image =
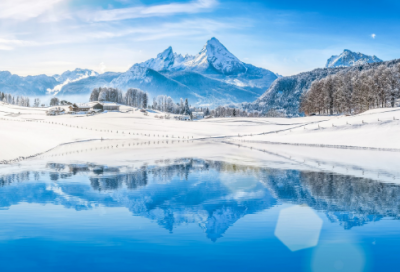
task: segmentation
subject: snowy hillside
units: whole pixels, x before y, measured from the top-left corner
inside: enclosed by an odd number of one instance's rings
[[[56,95],[61,91],[63,87],[71,83],[76,82],[89,77],[95,77],[99,75],[98,73],[92,70],[84,69],[80,69],[78,68],[70,72],[69,70],[60,75],[55,75],[53,76],[60,84],[51,89],[46,90],[50,94]]]
[[[359,66],[316,69],[312,71],[299,74],[294,76],[284,77],[277,79],[265,93],[253,103],[248,103],[244,104],[244,109],[260,111],[265,113],[272,109],[279,110],[290,116],[299,116],[299,110],[300,98],[303,93],[309,90],[312,82],[316,80],[319,80],[342,71],[346,73],[347,72],[358,70],[366,70],[375,68],[382,64],[391,67],[396,64],[400,63],[400,59],[396,60],[380,63],[376,63],[366,64]]]
[[[86,78],[90,76],[96,76],[100,75],[96,72],[92,70],[88,69],[82,69],[78,68],[70,72],[69,70],[60,75],[56,75],[52,76],[59,82],[74,81],[80,80],[78,79]]]
[[[338,67],[345,67],[356,66],[365,64],[370,63],[381,62],[383,61],[375,56],[370,56],[360,53],[353,52],[349,50],[345,49],[341,54],[337,56],[333,56],[330,58],[328,60],[325,67],[327,68]]]
[[[80,95],[82,94],[89,95],[92,90],[100,86],[108,86],[110,82],[121,75],[121,73],[107,72],[97,76],[93,76],[85,77],[79,80],[70,82],[61,88],[61,91],[57,94],[58,96],[71,95]]]

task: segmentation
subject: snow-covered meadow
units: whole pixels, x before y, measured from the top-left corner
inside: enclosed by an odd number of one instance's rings
[[[194,143],[204,141],[225,142],[242,145],[251,145],[255,148],[264,144],[290,144],[286,149],[293,145],[326,146],[357,147],[367,149],[400,149],[400,141],[398,137],[400,130],[400,108],[372,110],[359,115],[351,116],[319,116],[296,118],[215,118],[198,121],[178,121],[173,118],[167,119],[154,118],[166,114],[153,111],[145,115],[135,108],[125,106],[121,106],[121,112],[111,112],[99,114],[93,116],[79,115],[71,115],[45,116],[46,109],[21,107],[0,103],[0,110],[0,161],[5,162],[23,160],[31,156],[38,156],[58,146],[71,143],[104,140],[120,140],[134,142],[192,141]],[[190,156],[196,156],[196,149],[192,149]],[[133,153],[132,158],[136,160],[140,159]],[[285,145],[275,145],[280,149]],[[322,153],[327,149],[320,148]],[[219,152],[216,146],[214,152]],[[157,148],[151,149],[157,153]]]

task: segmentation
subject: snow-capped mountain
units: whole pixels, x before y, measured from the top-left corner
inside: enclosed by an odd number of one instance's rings
[[[162,53],[158,54],[156,58],[153,58],[137,65],[141,67],[149,68],[155,71],[167,71],[177,67],[180,67],[182,63],[186,63],[186,62],[191,60],[195,57],[189,55],[183,56],[180,54],[174,53],[172,47],[170,47],[163,51]]]
[[[31,96],[44,96],[49,94],[54,95],[58,94],[64,87],[74,82],[76,82],[89,77],[96,77],[100,75],[93,70],[83,69],[78,68],[73,71],[67,71],[60,75],[47,76],[47,75],[28,76],[24,77],[13,74],[7,71],[0,71],[0,91],[6,93],[18,95]]]
[[[173,51],[171,46],[154,58],[149,60],[132,66],[129,70],[110,82],[110,86],[116,87],[125,90],[129,88],[137,87],[149,92],[153,95],[166,94],[176,99],[183,97],[192,99],[192,103],[198,105],[213,105],[235,103],[249,101],[258,97],[265,91],[278,76],[271,71],[248,64],[242,62],[223,46],[216,38],[212,38],[206,43],[201,51],[195,56],[188,55],[184,56]]]
[[[69,70],[65,72],[60,75],[53,75],[53,76],[58,82],[73,81],[77,81],[77,80],[91,76],[96,76],[100,75],[96,72],[92,70],[88,69],[82,69],[78,68],[70,72]]]
[[[67,71],[60,75],[49,76],[43,75],[24,78],[4,71],[0,76],[0,91],[21,95],[37,96],[50,95],[64,96],[69,95],[88,95],[95,87],[115,87],[125,91],[130,88],[139,88],[147,92],[152,96],[163,94],[168,95],[177,100],[181,98],[189,98],[192,105],[207,106],[212,107],[216,105],[255,101],[279,76],[268,70],[242,62],[215,38],[211,38],[195,56],[178,54],[170,47],[153,58],[141,63],[134,64],[129,70],[123,73],[108,72],[100,75],[92,70],[84,69],[76,69],[72,71]]]
[[[216,38],[212,38],[206,43],[201,51],[195,56],[186,55],[184,58],[181,54],[174,53],[172,47],[167,48],[165,51],[157,55],[157,58],[148,60],[148,61],[138,64],[139,66],[149,68],[159,72],[162,71],[183,71],[181,70],[203,73],[213,73],[217,72],[225,75],[245,73],[247,69],[244,64],[225,48]]]
[[[61,84],[56,85],[55,87],[51,89],[47,89],[48,94],[56,95],[61,91],[63,87],[70,83],[79,81],[86,78],[91,77],[96,77],[100,74],[92,70],[86,69],[82,69],[78,68],[70,72],[69,70],[60,75],[56,75],[52,76]]]
[[[365,64],[370,63],[381,62],[383,61],[375,56],[370,56],[360,53],[353,52],[349,50],[345,49],[341,54],[337,56],[333,56],[330,58],[328,60],[325,67],[327,68],[338,67],[345,67],[356,66]]]
[[[8,71],[0,71],[0,91],[6,93],[18,95],[31,96],[37,96],[46,95],[48,89],[53,88],[60,83],[53,77],[45,75],[29,76],[24,77],[12,74]]]
[[[222,44],[216,38],[212,38],[206,43],[201,51],[195,56],[188,55],[184,56],[180,54],[174,53],[172,48],[170,47],[163,52],[158,54],[157,58],[138,64],[139,66],[148,68],[164,74],[178,72],[182,71],[199,73],[207,77],[221,81],[242,88],[246,88],[259,93],[269,87],[278,76],[271,71],[248,64],[242,62],[236,57]]]
[[[242,62],[226,49],[216,38],[212,38],[206,43],[201,51],[193,59],[183,63],[178,69],[182,68],[185,70],[189,70],[202,73],[213,73],[216,71],[221,74],[226,75],[237,75],[243,73],[247,71],[246,65]]]

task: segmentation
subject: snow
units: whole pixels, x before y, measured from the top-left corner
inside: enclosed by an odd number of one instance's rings
[[[155,161],[161,158],[198,157],[206,159],[227,160],[233,163],[246,164],[293,169],[311,170],[315,168],[344,174],[348,172],[360,176],[374,176],[377,172],[381,173],[380,179],[388,182],[400,174],[397,166],[400,156],[400,142],[398,138],[400,134],[400,108],[372,110],[356,116],[319,116],[296,118],[215,118],[192,122],[175,121],[172,115],[170,119],[159,119],[154,116],[164,114],[153,110],[146,116],[138,110],[125,106],[121,106],[121,112],[110,112],[93,116],[73,115],[46,116],[44,108],[27,108],[0,103],[0,162],[36,155],[38,159],[55,154],[67,153],[66,150],[76,150],[107,146],[127,146],[117,152],[112,152],[105,157],[98,157],[94,151],[87,154],[71,153],[71,159],[80,159],[84,162],[98,160],[105,164],[116,165],[124,165],[124,161],[143,163]],[[63,155],[60,160],[69,158]],[[121,152],[127,155],[119,157]],[[373,149],[386,149],[380,151]]]
[[[134,108],[124,106],[120,108],[121,112],[112,112],[88,117],[84,115],[78,116],[71,115],[45,116],[46,109],[38,108],[26,108],[0,103],[0,123],[2,128],[0,132],[0,161],[16,159],[21,156],[26,157],[39,153],[44,152],[61,144],[80,141],[107,139],[149,139],[144,134],[159,135],[150,139],[160,139],[173,138],[199,139],[237,135],[238,132],[255,133],[260,133],[266,130],[274,130],[282,128],[280,124],[276,124],[275,120],[242,118],[232,119],[212,119],[192,122],[175,121],[172,114],[170,119],[164,119],[154,118],[161,113],[148,113],[147,117],[138,111],[128,111]],[[278,123],[289,122],[288,127],[292,127],[289,119],[277,120]],[[316,121],[322,118],[315,117]],[[138,133],[144,135],[132,135]],[[104,131],[109,130],[113,132]]]
[[[338,56],[333,56],[327,60],[326,68],[339,67],[343,67],[356,66],[365,64],[370,63],[381,62],[383,61],[375,56],[370,56],[360,53],[353,52],[347,49],[345,49],[343,53]]]
[[[134,80],[138,80],[142,82],[146,82],[148,83],[152,81],[152,78],[147,76],[148,69],[144,67],[142,67],[138,64],[133,65],[128,71],[122,74],[117,78],[113,79],[110,84],[112,86],[119,87],[123,86],[128,85],[129,81]]]
[[[226,74],[246,72],[246,67],[240,60],[227,50],[216,38],[212,38],[206,43],[201,51],[195,56],[186,55],[185,57],[179,54],[173,52],[172,46],[166,49],[166,50],[159,54],[154,58],[142,63],[138,64],[138,66],[155,70],[156,71],[167,71],[165,70],[174,71],[181,70],[190,71],[203,72],[210,68],[210,66],[222,74]]]
[[[218,71],[223,74],[230,74],[234,73],[236,74],[246,72],[247,69],[243,63],[225,48],[216,38],[213,38],[208,41],[199,54],[194,57],[194,59],[187,62],[183,64],[187,70],[204,71],[210,68],[211,66]]]
[[[63,87],[71,83],[76,82],[89,77],[99,75],[95,72],[90,70],[87,70],[77,69],[74,71],[75,73],[68,71],[64,73],[60,76],[57,75],[53,77],[58,81],[63,80],[59,85],[57,85],[52,89],[47,89],[47,93],[51,94],[55,96],[56,95],[61,91]],[[69,73],[69,75],[64,75],[68,72],[72,73],[72,77]]]
[[[368,111],[358,115],[350,116],[326,117],[326,120],[318,122],[309,122],[299,123],[296,128],[288,129],[283,129],[275,133],[241,138],[245,140],[291,144],[316,145],[336,146],[364,148],[387,149],[400,149],[400,141],[397,139],[400,132],[400,108],[388,108],[384,109],[377,109]],[[310,118],[297,118],[292,120],[306,120]]]

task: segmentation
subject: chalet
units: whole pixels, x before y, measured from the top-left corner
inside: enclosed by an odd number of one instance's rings
[[[91,102],[87,103],[83,103],[83,104],[76,103],[69,106],[69,111],[72,112],[87,112],[94,113],[92,112],[112,111],[119,111],[120,107],[121,106],[116,103],[104,102],[105,103],[99,102]]]
[[[108,102],[101,103],[100,101],[99,105],[100,103],[103,107],[103,110],[106,111],[119,111],[120,109],[120,105],[116,103]]]
[[[88,104],[90,103],[85,104],[81,104],[75,103],[73,104],[68,107],[70,112],[86,112],[90,110],[91,106],[91,105]]]

